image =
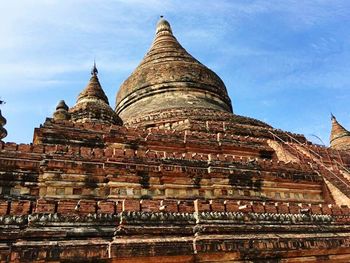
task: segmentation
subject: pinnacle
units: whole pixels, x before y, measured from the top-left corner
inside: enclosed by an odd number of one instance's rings
[[[334,120],[336,120],[336,118],[333,114],[332,112],[331,114],[331,118],[332,122]]]
[[[94,60],[94,64],[93,67],[91,71],[91,75],[93,76],[97,76],[98,75],[98,71],[96,66],[96,62]]]
[[[350,132],[346,129],[337,121],[336,117],[332,114],[331,121],[332,119],[332,126],[330,138],[330,143],[332,148],[337,148],[339,149],[344,148],[349,146],[350,148]]]
[[[68,111],[69,107],[67,105],[64,100],[60,100],[56,107],[56,110],[60,110],[60,109]]]
[[[160,16],[160,19],[157,24],[156,30],[156,34],[163,32],[167,32],[171,34],[172,34],[172,30],[169,22],[162,17],[164,16]]]
[[[69,120],[70,118],[70,116],[68,112],[69,107],[67,105],[64,100],[60,100],[57,106],[56,105],[56,110],[53,114],[53,119],[56,120]]]
[[[96,63],[95,62],[91,72],[91,77],[87,85],[83,91],[79,95],[76,103],[69,111],[71,120],[78,122],[95,122],[113,124],[121,124],[122,122],[116,114],[109,105],[108,99],[102,88],[97,75],[98,71],[96,67]]]
[[[332,115],[332,134],[336,135],[335,136],[341,133],[349,133],[350,135],[350,132],[346,129],[339,123],[334,115]]]
[[[85,98],[92,98],[99,99],[103,101],[108,104],[110,104],[109,103],[108,99],[103,90],[97,76],[97,69],[95,68],[93,68],[93,70],[96,69],[96,73],[95,71],[91,71],[95,73],[93,74],[92,72],[92,75],[87,85],[83,91],[79,94],[77,101],[77,103],[81,100]]]

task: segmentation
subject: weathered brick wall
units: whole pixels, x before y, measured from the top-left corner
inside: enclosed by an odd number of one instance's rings
[[[273,236],[279,231],[283,233],[319,233],[321,229],[327,229],[328,233],[346,233],[350,220],[349,207],[335,205],[331,197],[327,197],[323,180],[315,171],[326,172],[323,167],[315,165],[311,166],[305,162],[280,162],[273,149],[268,146],[266,128],[246,128],[239,132],[239,126],[223,122],[199,122],[198,129],[165,130],[165,126],[143,130],[132,128],[87,124],[73,124],[69,122],[49,122],[36,131],[34,144],[0,143],[0,185],[12,188],[7,194],[1,193],[0,210],[0,227],[4,234],[0,240],[5,240],[8,248],[0,249],[0,259],[8,260],[9,251],[13,251],[11,256],[14,261],[26,258],[45,260],[66,259],[78,254],[93,258],[103,258],[127,256],[130,251],[146,251],[147,257],[154,256],[151,251],[162,254],[165,247],[179,246],[184,254],[218,252],[215,247],[221,247],[228,253],[240,251],[239,246],[249,245],[224,240],[219,241],[210,235],[232,233],[259,234],[261,229]],[[335,160],[347,165],[349,159],[347,153],[312,146],[307,146],[318,152],[331,163]],[[293,238],[279,243],[266,237],[258,246],[276,248],[283,245],[291,249],[298,249],[292,244]],[[331,246],[331,241],[318,240],[313,235],[311,240],[325,246]],[[128,244],[129,236],[140,238],[140,244]],[[60,248],[44,245],[47,240],[58,242]],[[16,241],[22,239],[37,243],[31,247]],[[308,245],[307,239],[301,239],[302,244],[310,251],[318,251]],[[159,235],[170,235],[174,240],[159,239]],[[206,235],[210,237],[207,242],[199,238]],[[347,240],[339,238],[341,243],[346,244]],[[69,236],[72,241],[63,242]],[[89,239],[97,240],[93,245]],[[187,123],[193,125],[197,123],[192,121]],[[89,254],[88,248],[95,250]]]

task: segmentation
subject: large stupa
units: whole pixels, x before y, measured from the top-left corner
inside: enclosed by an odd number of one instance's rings
[[[350,262],[350,132],[332,116],[332,127],[329,147],[312,144],[302,135],[283,131],[258,120],[235,114],[225,85],[218,75],[195,59],[182,47],[174,36],[169,22],[162,17],[157,25],[155,38],[150,49],[135,70],[122,84],[117,94],[115,110],[111,107],[99,79],[95,63],[88,84],[78,96],[75,105],[69,107],[64,100],[60,100],[52,117],[47,118],[34,132],[33,144],[19,144],[3,141],[7,134],[5,127],[6,119],[0,114],[0,262],[273,262]]]

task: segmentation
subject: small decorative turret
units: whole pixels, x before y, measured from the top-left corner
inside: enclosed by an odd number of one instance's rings
[[[332,127],[331,131],[330,140],[330,147],[334,149],[343,150],[349,150],[350,148],[350,132],[347,130],[341,125],[338,122],[333,114],[331,114]]]
[[[60,100],[57,106],[56,105],[56,110],[53,114],[53,119],[56,120],[68,120],[70,119],[70,115],[68,111],[69,107],[66,104],[64,100]]]
[[[76,103],[69,111],[71,116],[71,120],[77,122],[92,122],[110,124],[122,124],[122,121],[109,105],[108,99],[103,90],[99,81],[98,76],[98,72],[95,61],[94,65],[91,71],[91,77],[89,82],[83,91],[79,95]]]
[[[7,136],[7,130],[3,127],[6,123],[6,119],[2,116],[1,111],[0,109],[0,140],[1,140]],[[0,105],[3,104],[5,104],[3,103],[5,102],[0,100]]]

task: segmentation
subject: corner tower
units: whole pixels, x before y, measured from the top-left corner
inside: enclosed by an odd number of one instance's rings
[[[76,103],[69,111],[70,116],[72,121],[77,122],[91,122],[109,124],[115,124],[119,125],[123,123],[120,119],[109,105],[108,99],[103,90],[99,81],[98,76],[98,71],[95,62],[91,72],[91,77],[87,85],[83,91],[79,95]],[[63,106],[58,105],[59,108],[66,108]]]
[[[193,57],[182,47],[174,36],[169,22],[161,17],[157,25],[155,38],[149,50],[139,65],[131,75],[121,86],[116,99],[116,113],[126,122],[130,122],[135,118],[139,118],[149,114],[165,114],[170,111],[180,109],[190,115],[189,111],[196,109],[232,113],[232,105],[225,86],[222,80],[212,71],[198,61]],[[196,110],[191,114],[199,114]]]
[[[346,129],[340,124],[339,123],[334,115],[331,115],[332,126],[330,138],[330,147],[334,149],[341,150],[349,150],[350,148],[350,132]]]

